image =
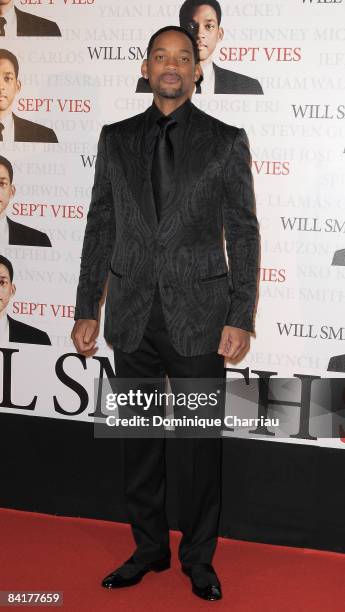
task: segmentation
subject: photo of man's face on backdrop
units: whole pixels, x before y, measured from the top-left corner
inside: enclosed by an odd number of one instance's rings
[[[199,52],[200,61],[202,62],[211,61],[218,42],[222,40],[225,32],[218,22],[218,18],[215,9],[211,6],[207,4],[203,4],[196,7],[192,15],[191,13],[189,20],[185,23],[181,23],[181,27],[183,27],[189,31],[197,41]]]
[[[222,14],[220,3],[216,0],[185,0],[179,11],[179,25],[190,33],[195,38],[198,47],[202,76],[193,89],[190,96],[201,94],[212,95],[217,94],[262,95],[263,91],[258,79],[230,70],[219,65],[217,55],[218,44],[224,39],[224,30],[221,24]],[[152,93],[149,77],[144,75],[137,81],[136,93]]]

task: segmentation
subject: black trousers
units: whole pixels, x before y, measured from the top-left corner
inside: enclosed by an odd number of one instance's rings
[[[217,542],[221,495],[221,460],[222,438],[140,438],[121,438],[123,458],[125,497],[129,521],[137,547],[133,556],[142,564],[170,555],[169,542],[169,530],[165,510],[166,475],[165,456],[165,444],[174,444],[178,490],[179,526],[183,534],[179,545],[179,560],[186,565],[211,562]],[[170,378],[217,378],[225,381],[224,358],[216,352],[199,356],[185,357],[176,352],[170,341],[166,327],[157,284],[155,296],[149,320],[139,347],[133,353],[126,353],[114,347],[115,366],[116,376],[122,378],[160,378],[166,375]]]

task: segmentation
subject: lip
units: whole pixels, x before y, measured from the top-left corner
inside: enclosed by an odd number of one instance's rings
[[[176,83],[180,81],[180,77],[176,74],[172,74],[168,73],[167,74],[163,74],[161,77],[161,80],[168,83]]]

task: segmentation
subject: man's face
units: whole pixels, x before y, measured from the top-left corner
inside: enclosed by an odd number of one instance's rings
[[[9,272],[6,266],[0,263],[0,315],[5,310],[11,298],[15,292],[15,285],[11,282]]]
[[[7,59],[0,59],[0,111],[4,111],[11,107],[12,104],[16,95],[20,90],[20,81],[16,77],[14,67],[12,63]]]
[[[142,67],[142,73],[144,77],[149,79],[152,91],[156,94],[166,98],[178,98],[186,96],[190,96],[193,90],[194,82],[198,80],[200,76],[200,65],[195,63],[192,43],[184,33],[172,30],[160,34],[155,40],[148,60],[144,60]]]
[[[204,4],[197,7],[191,21],[187,26],[187,28],[193,35],[196,39],[199,51],[200,61],[204,61],[211,57],[219,41],[222,40],[224,33],[223,29],[218,24],[217,15],[213,7],[206,4]]]
[[[15,187],[11,183],[9,174],[8,170],[4,165],[0,164],[0,217],[7,207],[10,200],[15,194]]]

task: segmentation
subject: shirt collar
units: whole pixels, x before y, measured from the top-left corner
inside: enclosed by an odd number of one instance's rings
[[[170,116],[177,121],[178,125],[179,125],[183,128],[187,127],[188,122],[191,110],[192,110],[192,103],[190,99],[188,99],[183,103],[168,116]],[[154,101],[153,101],[148,113],[149,127],[151,128],[163,114],[156,105]]]
[[[11,128],[13,121],[13,116],[12,112],[10,112],[6,114],[0,121],[4,126],[4,128],[8,130],[10,128]]]
[[[208,63],[210,64],[205,64],[207,65],[203,67],[203,72],[204,78],[209,78],[212,74],[214,72],[214,68],[213,63]]]
[[[10,6],[3,16],[6,21],[6,25],[9,25],[10,23],[14,23],[16,19],[16,14],[14,4],[11,5],[13,6]]]

